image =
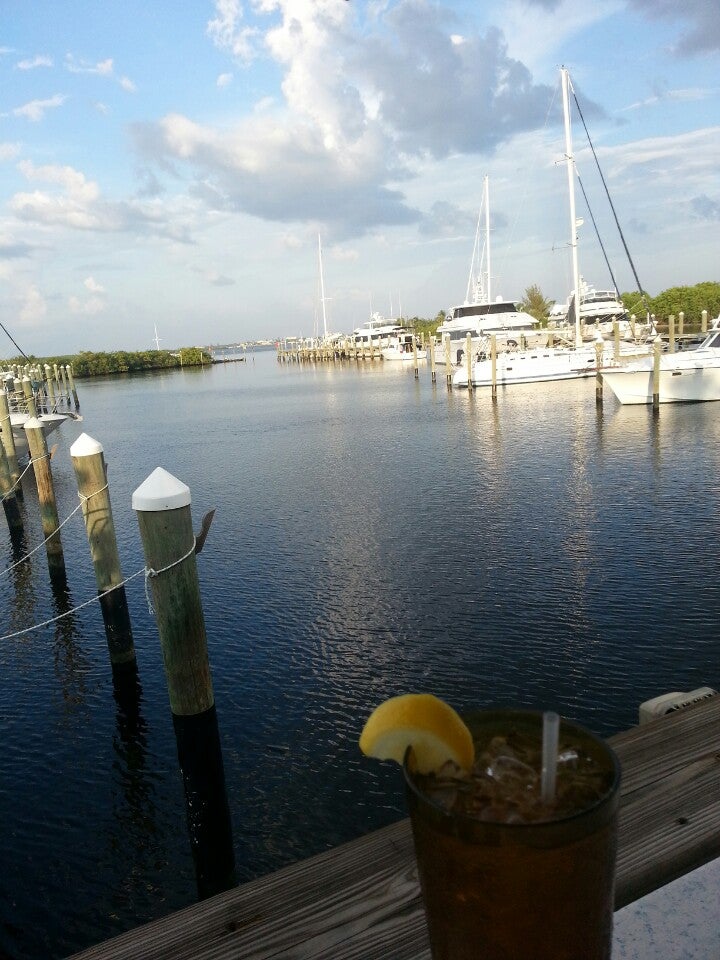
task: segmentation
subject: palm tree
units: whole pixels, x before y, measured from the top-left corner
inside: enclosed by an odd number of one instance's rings
[[[520,309],[532,316],[544,326],[547,322],[547,314],[554,301],[545,298],[537,283],[526,289],[523,299],[520,304]]]

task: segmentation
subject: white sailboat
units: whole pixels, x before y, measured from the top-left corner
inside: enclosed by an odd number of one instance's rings
[[[660,403],[711,401],[720,400],[720,316],[705,340],[696,348],[660,355],[659,362],[658,399]],[[644,357],[633,362],[602,370],[603,378],[622,405],[652,404],[655,390],[654,369],[654,357]]]
[[[434,347],[436,364],[445,364],[448,353],[446,343],[449,338],[449,348],[450,364],[460,363],[466,347],[468,333],[474,347],[478,347],[488,334],[517,334],[533,330],[538,323],[531,315],[519,310],[516,303],[498,298],[493,302],[491,295],[491,260],[489,194],[489,178],[486,174],[484,181],[482,213],[484,209],[485,238],[483,255],[478,256],[480,226],[479,215],[465,300],[463,304],[453,306],[435,332],[440,341]]]
[[[565,150],[569,195],[570,241],[572,260],[573,290],[570,300],[570,314],[568,318],[574,333],[573,343],[569,346],[543,347],[534,346],[527,350],[500,352],[495,361],[495,375],[493,381],[493,364],[488,347],[483,348],[479,357],[472,362],[470,377],[473,386],[509,385],[515,383],[555,381],[595,376],[597,368],[597,356],[596,345],[583,342],[580,312],[573,306],[581,303],[581,288],[578,261],[577,231],[580,224],[576,216],[575,183],[576,172],[572,141],[569,100],[570,82],[568,71],[562,67],[561,78],[565,132]],[[453,377],[453,386],[468,387],[468,368],[463,364]],[[612,361],[614,354],[614,345],[604,342],[600,361],[604,365]]]

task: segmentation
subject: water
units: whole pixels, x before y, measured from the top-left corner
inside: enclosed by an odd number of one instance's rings
[[[162,466],[190,486],[195,529],[207,510],[218,510],[198,564],[240,881],[247,880],[393,821],[405,813],[398,768],[361,757],[356,740],[369,710],[389,695],[416,690],[433,691],[461,710],[489,704],[552,708],[605,736],[636,723],[639,702],[668,691],[717,686],[718,524],[713,495],[718,473],[720,426],[717,404],[664,406],[657,421],[646,408],[619,408],[610,397],[598,413],[593,380],[508,388],[493,406],[488,392],[448,392],[440,369],[437,385],[399,365],[281,367],[271,353],[257,353],[246,363],[78,383],[84,423],[64,425],[53,469],[61,519],[79,503],[68,447],[83,429],[103,444],[124,575],[129,577],[145,564],[130,496],[155,467]],[[197,896],[173,731],[157,635],[139,575],[127,587],[139,668],[140,698],[136,717],[115,701],[99,605],[92,604],[51,625],[0,644],[0,821],[5,867],[0,876],[0,956],[21,960],[61,957],[194,901]],[[52,594],[44,551],[0,579],[2,636],[70,610],[96,593],[84,527],[79,513],[62,529],[69,583],[67,595]],[[41,541],[38,511],[29,485],[25,486],[29,546]],[[0,568],[13,561],[6,530],[2,524]]]

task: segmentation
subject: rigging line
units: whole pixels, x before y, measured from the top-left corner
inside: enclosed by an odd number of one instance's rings
[[[638,289],[647,312],[648,318],[650,315],[650,309],[647,301],[628,247],[613,203],[593,144],[586,124],[575,92],[573,87],[572,93],[581,120],[602,182],[605,190],[608,201],[614,217],[619,234],[635,279]]]
[[[599,244],[604,257],[607,268],[615,290],[616,295],[619,296],[619,290],[604,246],[585,190],[581,179],[579,173],[577,173],[577,179],[581,189],[595,232]]]
[[[0,322],[0,326],[14,345],[25,359],[30,363],[30,359],[23,351],[9,332],[2,322]]]

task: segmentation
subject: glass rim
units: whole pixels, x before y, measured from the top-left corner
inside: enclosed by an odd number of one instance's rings
[[[416,783],[409,768],[408,761],[413,749],[410,744],[406,749],[402,766],[406,786],[423,806],[429,807],[438,815],[448,822],[466,823],[470,825],[481,825],[493,830],[503,830],[520,832],[529,829],[550,828],[560,824],[566,824],[589,816],[606,804],[619,792],[621,776],[621,764],[613,748],[602,738],[583,725],[561,716],[561,731],[563,725],[577,731],[604,749],[610,762],[612,779],[606,791],[593,802],[580,810],[559,816],[526,822],[514,822],[510,823],[484,819],[462,812],[453,812],[423,792]],[[516,708],[487,708],[460,714],[464,721],[466,716],[492,715],[542,719],[543,711],[539,710]]]

